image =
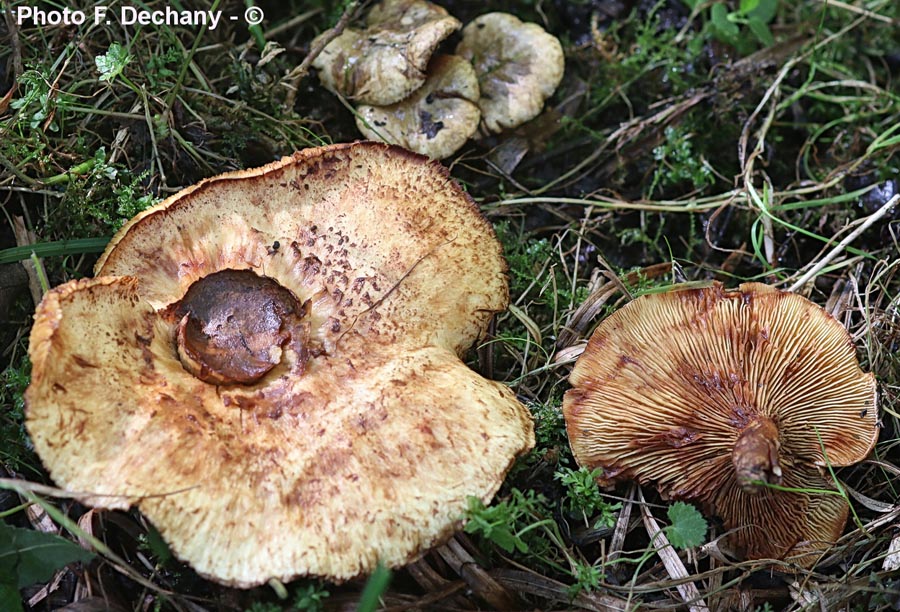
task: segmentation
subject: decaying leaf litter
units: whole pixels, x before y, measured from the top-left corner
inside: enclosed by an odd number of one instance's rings
[[[511,305],[468,359],[478,372],[509,385],[535,416],[537,448],[517,465],[491,506],[472,503],[465,532],[394,575],[380,602],[395,609],[634,609],[888,609],[896,603],[896,476],[897,212],[889,203],[897,191],[898,69],[897,8],[887,1],[865,6],[786,2],[772,14],[764,3],[693,5],[678,3],[446,3],[440,3],[464,24],[489,11],[506,10],[560,38],[566,55],[566,76],[541,116],[512,132],[471,142],[445,163],[492,221],[510,265]],[[652,487],[599,490],[590,474],[575,468],[567,443],[559,406],[572,363],[597,323],[631,298],[679,282],[762,281],[801,293],[822,306],[848,329],[862,363],[878,379],[881,434],[873,455],[856,467],[835,469],[830,483],[851,502],[851,518],[840,541],[809,570],[795,572],[782,563],[735,562],[719,548],[722,525],[709,516],[706,530],[690,511],[660,499]],[[201,33],[181,27],[149,27],[125,37],[123,28],[0,26],[10,45],[0,48],[4,215],[3,248],[35,243],[31,287],[40,296],[42,270],[51,285],[89,275],[94,255],[122,222],[155,201],[205,177],[234,168],[257,166],[307,146],[358,139],[353,115],[307,72],[313,39],[333,26],[357,24],[365,3],[332,7],[302,3],[270,9],[259,31],[235,26]],[[239,592],[204,581],[169,556],[156,533],[138,513],[90,511],[42,488],[46,478],[23,435],[21,394],[29,378],[23,358],[33,304],[23,266],[15,265],[0,295],[10,314],[4,322],[3,438],[4,508],[8,524],[35,530],[64,524],[66,538],[90,540],[102,560],[58,571],[53,578],[22,591],[34,606],[60,605],[88,596],[125,609],[159,601],[175,609],[282,609],[356,605],[366,581],[336,585],[307,580],[271,587]],[[18,509],[37,494],[40,504]]]

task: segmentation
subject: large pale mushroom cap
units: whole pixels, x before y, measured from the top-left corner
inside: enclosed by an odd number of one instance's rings
[[[434,51],[441,42],[461,26],[460,22],[441,7],[424,0],[384,0],[370,11],[367,20],[367,28],[363,30],[348,28],[326,46],[312,64],[319,72],[320,79],[325,87],[358,103],[383,106],[398,102],[420,87],[426,81],[426,67]]]
[[[26,393],[28,430],[53,479],[94,506],[123,509],[136,504],[158,528],[175,553],[207,578],[242,587],[309,574],[341,580],[372,570],[379,560],[392,567],[407,562],[453,532],[472,494],[486,501],[495,493],[514,459],[534,444],[530,415],[505,386],[479,377],[458,358],[481,334],[493,314],[508,304],[505,264],[491,227],[441,165],[400,149],[369,142],[306,150],[262,168],[222,175],[187,189],[135,218],[116,236],[96,267],[97,278],[70,282],[49,292],[37,310],[31,337],[32,382]]]
[[[778,490],[766,484],[796,489],[835,490],[825,466],[846,466],[864,459],[878,439],[876,387],[873,375],[860,370],[853,345],[845,329],[818,306],[800,296],[751,282],[729,292],[720,285],[641,296],[601,322],[569,378],[573,388],[564,397],[564,411],[573,452],[580,465],[602,469],[601,485],[625,478],[655,484],[665,498],[694,500],[723,519],[732,548],[750,558],[782,558],[799,554],[795,561],[805,565],[815,561],[811,551],[820,550],[840,537],[849,508],[841,496]]]
[[[475,68],[480,86],[479,106],[482,112],[482,123],[488,132],[497,133],[524,123],[538,115],[547,99],[554,93],[564,74],[564,54],[559,41],[536,24],[523,22],[516,17],[506,13],[489,13],[480,16],[464,27],[462,34],[463,38],[456,50],[456,54],[470,61]]]
[[[433,58],[429,65],[429,76],[424,85],[404,100],[386,107],[363,105],[358,108],[357,126],[366,139],[385,140],[436,159],[448,157],[460,149],[477,130],[481,114],[476,103],[479,97],[478,81],[471,64],[457,56],[439,55]]]

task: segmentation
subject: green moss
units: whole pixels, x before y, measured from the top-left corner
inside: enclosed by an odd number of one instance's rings
[[[24,394],[30,380],[31,363],[24,354],[17,364],[8,366],[0,375],[0,436],[0,463],[19,473],[26,472],[34,473],[34,460],[24,423],[25,419],[24,412],[25,405]]]

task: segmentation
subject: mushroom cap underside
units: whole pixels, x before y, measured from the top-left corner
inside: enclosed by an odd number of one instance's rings
[[[728,541],[735,550],[752,558],[778,558],[807,552],[837,538],[846,518],[847,504],[840,496],[810,494],[767,487],[754,494],[741,490],[731,458],[738,438],[753,424],[768,419],[776,425],[778,438],[773,441],[784,488],[835,489],[823,472],[826,466],[846,466],[862,460],[872,450],[878,434],[874,375],[861,371],[847,330],[818,306],[800,296],[755,283],[742,284],[737,291],[726,291],[717,283],[710,287],[641,296],[601,322],[569,377],[572,388],[564,398],[564,411],[572,449],[579,464],[602,470],[601,483],[607,485],[626,478],[656,485],[665,498],[693,500],[723,519],[726,529],[734,530]]]

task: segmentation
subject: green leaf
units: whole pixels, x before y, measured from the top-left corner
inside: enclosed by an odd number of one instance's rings
[[[493,506],[487,506],[478,498],[471,495],[468,499],[468,506],[465,517],[467,521],[464,528],[466,533],[479,534],[509,553],[516,551],[527,554],[529,547],[521,536],[542,522],[536,515],[546,500],[532,490],[525,494],[514,488],[509,499],[495,502]]]
[[[758,20],[767,24],[771,22],[777,14],[778,0],[759,0],[758,4],[748,15],[749,18]]]
[[[0,251],[0,265],[29,259],[33,251],[39,257],[53,257],[73,255],[85,253],[101,253],[109,242],[109,236],[99,238],[85,238],[41,243],[7,248]]]
[[[132,56],[128,54],[126,49],[120,44],[116,42],[111,44],[106,54],[99,55],[95,59],[95,63],[97,68],[101,74],[100,81],[111,81],[117,77],[123,70],[128,63],[132,60]]]
[[[740,0],[739,12],[741,15],[745,15],[749,13],[755,9],[759,4],[761,0]]]
[[[767,47],[774,45],[774,38],[766,23],[756,18],[750,18],[748,21],[748,27],[762,44]]]
[[[518,548],[519,548],[517,540],[513,534],[507,529],[502,526],[493,526],[490,532],[490,539],[498,546],[508,553],[511,553]],[[528,552],[526,550],[521,552]]]
[[[3,582],[0,582],[0,609],[10,612],[22,612],[23,610],[21,599],[15,584]]]
[[[329,591],[325,589],[322,583],[317,581],[309,583],[302,587],[297,588],[293,604],[292,610],[307,612],[322,612],[325,608],[325,601],[330,595]],[[384,568],[379,564],[376,568],[375,573]]]
[[[375,569],[368,579],[361,595],[357,608],[357,612],[373,612],[381,606],[380,598],[386,591],[392,576],[392,572],[379,562]]]
[[[147,544],[149,549],[156,557],[158,562],[163,566],[172,559],[172,554],[170,549],[157,529],[150,523],[147,535]]]
[[[599,590],[601,581],[607,577],[598,566],[590,564],[576,561],[572,572],[576,582],[568,588],[568,593],[571,598],[575,598],[579,594],[583,592],[589,592]]]
[[[712,6],[711,11],[711,22],[717,37],[726,42],[733,44],[737,41],[740,33],[738,26],[729,19],[729,15],[727,7],[721,3],[717,3]]]
[[[14,528],[0,521],[0,576],[13,576],[16,588],[21,588],[51,579],[56,570],[76,561],[88,561],[95,557],[93,553],[87,551],[70,541],[55,535],[26,529]]]
[[[706,537],[707,527],[707,522],[697,509],[693,506],[682,502],[675,502],[669,507],[667,512],[671,525],[665,529],[666,534],[673,547],[681,549],[693,547],[702,544]]]

